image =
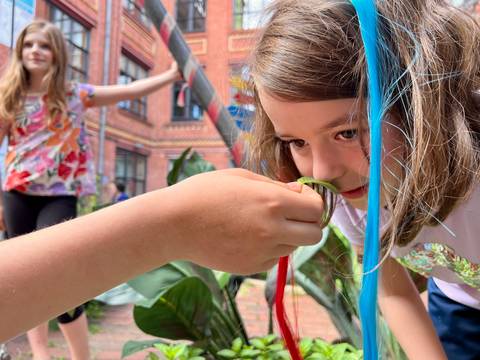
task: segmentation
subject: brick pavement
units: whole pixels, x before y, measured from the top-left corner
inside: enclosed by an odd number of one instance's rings
[[[120,359],[121,350],[125,342],[129,340],[145,340],[151,338],[136,328],[132,318],[132,306],[108,306],[105,311],[105,315],[99,323],[100,332],[90,336],[90,342],[93,360],[115,360]],[[265,335],[268,329],[268,320],[267,305],[264,299],[262,281],[249,279],[243,284],[237,297],[239,310],[245,323],[249,336],[258,336]],[[301,337],[321,337],[330,341],[337,338],[337,333],[324,310],[313,300],[301,291],[296,291],[297,306],[299,310],[298,314],[299,332]],[[24,360],[31,359],[25,335],[8,342],[8,349],[14,360]],[[52,347],[52,354],[58,359],[69,359],[65,342],[60,332],[51,332],[50,337],[50,343]],[[286,290],[286,306],[288,310],[292,308],[290,292]],[[144,359],[146,352],[126,358],[130,360],[137,360]]]

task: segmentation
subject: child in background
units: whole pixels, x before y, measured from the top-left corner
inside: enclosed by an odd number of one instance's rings
[[[478,186],[480,162],[480,111],[477,92],[480,87],[480,47],[479,26],[474,18],[442,0],[377,1],[379,17],[379,53],[383,86],[387,99],[383,117],[382,186],[382,246],[385,257],[380,269],[379,302],[382,313],[410,359],[480,359],[480,251],[479,232],[480,190]],[[250,152],[252,167],[271,177],[290,182],[301,176],[309,176],[332,183],[339,191],[339,199],[332,220],[354,244],[361,247],[364,238],[369,178],[369,128],[367,112],[367,81],[365,56],[356,13],[349,0],[277,0],[270,5],[266,15],[267,20],[255,46],[251,67],[251,74],[257,109]],[[404,266],[429,277],[429,316]]]
[[[147,95],[175,81],[181,77],[175,64],[165,73],[125,85],[99,86],[76,83],[67,83],[66,78],[67,54],[65,41],[61,32],[56,26],[48,22],[40,20],[30,24],[20,33],[9,65],[0,79],[0,143],[6,135],[8,139],[8,151],[6,159],[6,173],[3,182],[3,202],[4,220],[9,237],[16,237],[75,217],[78,196],[95,193],[95,174],[91,150],[89,146],[84,119],[85,110],[90,107],[111,105],[123,100],[130,100]],[[89,360],[87,323],[85,315],[81,306],[58,317],[61,329],[67,341],[73,360]],[[28,337],[35,360],[50,359],[47,336],[48,328],[46,323],[28,332]]]

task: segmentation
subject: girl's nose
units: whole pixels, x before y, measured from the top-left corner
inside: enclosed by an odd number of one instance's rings
[[[323,150],[313,155],[313,177],[322,180],[332,182],[337,179],[342,175],[342,166],[340,162],[340,158],[335,154],[331,151]]]

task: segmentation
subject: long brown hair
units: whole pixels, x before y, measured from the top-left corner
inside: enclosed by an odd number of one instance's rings
[[[23,104],[23,100],[27,92],[29,84],[29,74],[22,63],[22,53],[25,38],[29,33],[42,32],[46,35],[53,54],[53,62],[51,68],[45,76],[44,81],[47,85],[47,104],[50,117],[52,120],[58,113],[64,113],[66,108],[66,86],[65,77],[67,62],[67,52],[64,38],[60,30],[52,23],[42,20],[36,20],[28,25],[22,30],[17,39],[15,48],[13,52],[8,66],[0,79],[0,120],[2,124],[12,124],[18,111],[20,111]]]
[[[435,225],[444,220],[456,205],[467,197],[478,179],[480,171],[480,107],[476,100],[476,92],[480,87],[480,47],[479,26],[474,18],[443,0],[378,0],[380,53],[384,76],[383,87],[388,96],[385,112],[399,116],[404,147],[402,180],[396,189],[386,189],[388,207],[392,216],[383,237],[383,245],[392,244],[404,245],[412,241],[424,225]],[[357,18],[353,7],[348,0],[276,0],[267,10],[268,21],[259,35],[251,60],[251,74],[257,109],[250,152],[250,163],[253,168],[270,176],[290,181],[300,176],[288,150],[281,146],[275,138],[274,129],[258,98],[256,85],[272,95],[287,101],[299,102],[356,97],[361,111],[367,108],[366,67]]]

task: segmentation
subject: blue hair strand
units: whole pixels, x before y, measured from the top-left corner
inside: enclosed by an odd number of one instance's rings
[[[377,305],[378,283],[378,268],[380,244],[379,228],[380,224],[380,191],[381,169],[382,126],[381,122],[383,109],[383,98],[380,85],[381,71],[379,64],[377,49],[378,41],[378,17],[375,0],[350,0],[357,13],[366,57],[368,80],[369,108],[370,144],[370,168],[366,235],[364,248],[362,288],[359,301],[364,353],[364,360],[378,360],[377,331]]]

